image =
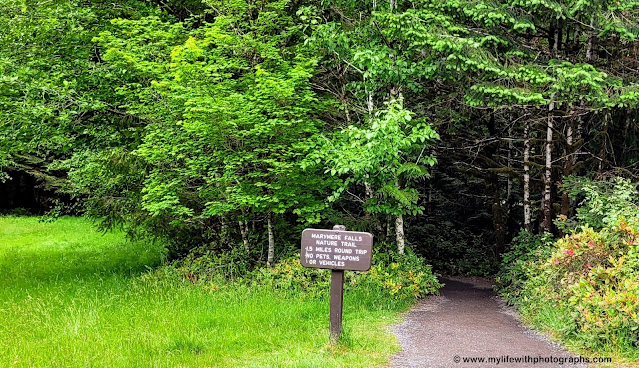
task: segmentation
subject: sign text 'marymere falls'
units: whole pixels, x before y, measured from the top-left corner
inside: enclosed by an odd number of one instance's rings
[[[362,232],[316,229],[305,229],[302,234],[301,262],[304,267],[342,270],[365,271],[369,269],[371,265],[372,245],[372,236],[370,233]]]

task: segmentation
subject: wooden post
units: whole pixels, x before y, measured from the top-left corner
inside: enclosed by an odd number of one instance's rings
[[[333,340],[338,340],[341,334],[342,328],[343,295],[344,270],[331,270],[331,277],[330,300],[330,335]]]
[[[330,339],[335,342],[340,339],[342,331],[344,271],[368,271],[371,267],[372,255],[373,235],[366,232],[346,231],[346,227],[342,225],[335,225],[332,230],[322,229],[304,229],[301,238],[300,264],[304,267],[308,268],[331,269],[330,300],[330,310],[329,314],[330,324]]]
[[[330,335],[332,340],[339,340],[342,330],[343,297],[344,270],[331,270],[330,302]],[[335,225],[332,230],[346,231],[346,227],[343,225]]]

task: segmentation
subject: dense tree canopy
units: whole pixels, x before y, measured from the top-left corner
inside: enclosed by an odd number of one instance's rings
[[[639,99],[638,1],[535,0],[357,1],[342,0],[126,1],[111,4],[97,1],[32,1],[0,0],[0,171],[6,189],[21,175],[29,175],[46,187],[73,197],[73,210],[97,217],[105,227],[122,226],[134,233],[171,239],[172,255],[179,256],[202,244],[218,251],[242,249],[258,262],[270,264],[279,256],[296,250],[300,228],[308,225],[327,226],[336,223],[373,232],[377,238],[393,242],[403,252],[404,242],[442,268],[466,267],[465,271],[498,257],[520,228],[557,233],[552,221],[559,215],[572,217],[576,203],[561,189],[564,179],[576,175],[595,177],[623,176],[636,178],[639,173],[637,106]]]

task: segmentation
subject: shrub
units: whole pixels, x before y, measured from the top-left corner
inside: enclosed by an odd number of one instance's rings
[[[525,318],[541,328],[553,330],[561,336],[595,351],[613,351],[617,354],[639,360],[639,222],[636,202],[638,197],[634,185],[624,179],[615,179],[605,182],[594,182],[583,179],[573,179],[565,185],[572,195],[584,197],[575,219],[560,218],[557,223],[568,234],[554,242],[547,236],[543,237],[522,233],[517,237],[512,250],[505,255],[501,271],[497,280],[501,293],[509,302],[518,306]]]
[[[425,264],[424,259],[416,255],[408,248],[406,253],[402,255],[390,251],[376,253],[373,259],[373,265],[368,273],[362,273],[359,282],[367,287],[377,287],[381,289],[390,296],[399,299],[420,298],[430,294],[437,294],[442,285],[438,282],[437,275],[433,273],[430,265]]]
[[[438,292],[441,286],[432,270],[430,265],[426,265],[423,259],[408,250],[403,256],[389,250],[378,251],[374,253],[371,269],[367,272],[345,272],[345,290],[351,290],[357,288],[377,289],[388,296],[397,299],[414,299]],[[303,268],[298,258],[283,260],[270,269],[264,268],[257,269],[252,275],[251,282],[261,284],[265,284],[278,289],[297,291],[320,295],[325,294],[329,287],[330,279],[330,271],[326,270]],[[383,244],[379,248],[387,247]]]
[[[298,257],[281,260],[271,268],[258,268],[249,277],[251,284],[266,285],[273,288],[287,291],[307,293],[313,295],[320,295],[328,290],[330,282],[330,272],[325,270],[308,268],[302,267]]]
[[[250,256],[240,247],[224,252],[208,247],[200,247],[194,249],[184,258],[178,261],[174,261],[170,267],[176,272],[194,283],[200,281],[215,281],[219,283],[223,283],[227,281],[232,281],[244,278],[249,272],[251,268]]]
[[[533,297],[553,302],[560,307],[565,309],[575,321],[572,331],[566,331],[575,336],[589,347],[599,349],[609,346],[618,346],[636,350],[639,346],[639,227],[636,221],[631,224],[621,221],[610,228],[605,228],[598,232],[589,227],[583,227],[581,232],[566,236],[555,243],[557,248],[547,262],[541,265],[538,275],[533,278],[531,285],[541,284],[543,280],[546,287],[529,290]]]
[[[554,240],[550,234],[546,233],[542,235],[533,234],[522,229],[519,234],[513,239],[510,250],[503,255],[501,268],[496,277],[496,288],[509,303],[513,304],[521,294],[523,288],[526,281],[533,277],[535,273],[536,266],[547,259],[553,251]]]
[[[209,288],[217,289],[231,282],[261,285],[285,291],[306,293],[310,295],[325,295],[330,283],[330,270],[304,268],[300,263],[299,257],[283,259],[271,268],[258,267],[253,270],[249,269],[249,260],[242,249],[227,253],[219,253],[203,250],[195,251],[183,260],[174,263],[170,266],[176,273],[193,282],[207,284]],[[375,289],[389,297],[397,299],[415,299],[437,292],[441,286],[432,270],[430,265],[426,265],[422,259],[409,250],[403,255],[396,254],[386,244],[380,244],[373,257],[371,269],[367,272],[345,272],[345,290],[359,288]]]
[[[617,224],[621,217],[631,220],[639,218],[639,197],[637,193],[637,184],[633,184],[630,180],[620,177],[615,177],[609,180],[595,181],[586,178],[570,176],[565,179],[562,186],[564,191],[568,192],[572,199],[582,199],[577,210],[577,218],[571,222],[562,218],[555,223],[565,231],[575,230],[585,224],[597,230]]]

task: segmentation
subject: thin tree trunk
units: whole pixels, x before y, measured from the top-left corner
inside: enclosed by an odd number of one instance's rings
[[[524,124],[524,150],[523,154],[524,166],[523,191],[524,227],[526,231],[531,231],[531,220],[530,197],[530,162],[529,164],[531,147],[530,142],[530,123],[527,119]]]
[[[273,230],[272,217],[272,212],[269,211],[267,215],[268,240],[268,248],[267,263],[267,267],[271,267],[273,265],[274,255],[274,251],[275,247]]]
[[[575,52],[580,49],[579,48],[579,36],[581,33],[581,29],[578,23],[571,30],[572,36],[572,40],[568,41],[569,36],[567,34],[567,47],[569,42],[570,48],[569,51],[571,52]]]
[[[429,186],[428,197],[427,204],[428,202],[428,207],[427,209],[428,213],[432,213],[433,192],[433,181],[431,180],[429,180]]]
[[[594,29],[595,22],[594,17],[591,20],[590,25],[591,29],[588,32],[588,37],[586,55],[586,62],[590,63],[596,60],[596,52],[597,44],[596,33]]]
[[[626,117],[626,121],[623,132],[624,132],[624,143],[620,157],[625,160],[628,156],[628,149],[630,145],[629,142],[631,142],[632,137],[630,129],[630,126],[632,118],[630,114],[629,113]]]
[[[553,49],[553,56],[557,56],[558,52],[561,48],[562,34],[562,28],[563,26],[561,20],[556,20],[557,27],[554,32]]]
[[[505,229],[503,211],[501,204],[501,195],[499,183],[499,176],[496,174],[492,174],[490,180],[490,185],[493,192],[493,206],[492,204],[495,235],[495,239],[496,243],[495,252],[498,255],[503,253],[505,249]]]
[[[563,33],[564,35],[564,23],[562,19],[558,20],[558,28],[557,35],[558,33],[557,40],[557,49],[559,50],[563,50],[564,48],[563,39],[564,41]]]
[[[247,222],[242,220],[238,220],[238,223],[243,243],[245,251],[248,253],[250,252],[250,246],[248,238],[248,224]]]
[[[583,137],[583,132],[586,121],[585,115],[583,112],[583,108],[584,104],[583,101],[580,103],[581,109],[579,113],[579,117],[577,125],[576,134],[576,143],[574,159],[573,164],[573,171],[575,171],[574,167],[581,152],[582,141]]]
[[[552,180],[552,150],[553,138],[554,118],[553,120],[554,101],[551,101],[549,108],[549,113],[547,127],[547,132],[545,146],[545,160],[544,183],[543,208],[543,220],[540,228],[541,232],[552,232],[552,204],[551,200]]]
[[[572,174],[572,170],[574,163],[573,131],[573,122],[571,118],[567,123],[566,132],[566,140],[565,159],[563,173],[563,178],[564,178]],[[572,208],[570,198],[567,192],[563,191],[562,195],[561,214],[565,216],[569,216]]]
[[[547,38],[548,46],[554,58],[556,50],[555,44],[556,24],[555,20],[550,20],[549,25],[547,36]]]
[[[507,197],[506,199],[508,204],[510,204],[510,202],[512,194],[513,182],[512,178],[510,174],[510,170],[512,166],[512,152],[514,148],[512,139],[509,139],[508,143],[507,166],[509,170],[507,176]],[[512,138],[512,127],[508,129],[509,138]]]
[[[608,129],[608,113],[605,113],[604,116],[603,129],[601,135],[601,145],[599,155],[598,174],[601,175],[603,171],[606,158],[606,152]]]
[[[220,234],[220,240],[222,244],[228,244],[229,226],[225,217],[221,215],[220,219],[221,223]]]
[[[378,218],[373,217],[369,211],[365,209],[364,212],[366,222],[371,224],[375,229],[380,236],[383,234],[383,230],[381,222]],[[365,202],[367,202],[374,197],[374,193],[373,189],[368,181],[364,181],[365,193]]]
[[[404,254],[405,248],[405,242],[403,215],[401,214],[396,217],[395,223],[396,239],[399,254]]]

